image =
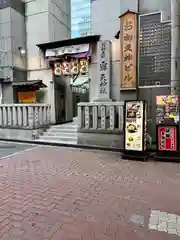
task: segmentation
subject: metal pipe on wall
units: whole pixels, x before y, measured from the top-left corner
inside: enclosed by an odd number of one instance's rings
[[[171,0],[171,94],[174,95],[178,95],[180,99],[180,0]]]
[[[136,98],[138,101],[139,97],[139,50],[140,52],[139,45],[140,43],[139,38],[140,33],[139,35],[140,28],[139,25],[140,25],[139,23],[140,19],[139,15],[140,16],[139,12],[140,10],[140,0],[137,0],[137,14],[136,19],[137,17],[136,22],[137,25],[136,30],[137,28],[136,35]]]

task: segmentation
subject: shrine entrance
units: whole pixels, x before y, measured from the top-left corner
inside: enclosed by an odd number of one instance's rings
[[[66,96],[65,92],[66,88],[65,85],[61,84],[56,81],[55,82],[54,86],[55,100],[55,114],[56,124],[58,124],[66,122]]]
[[[89,102],[89,80],[88,76],[79,76],[71,85],[73,97],[72,95],[73,114],[73,117],[76,117],[78,114],[78,103],[83,102]]]

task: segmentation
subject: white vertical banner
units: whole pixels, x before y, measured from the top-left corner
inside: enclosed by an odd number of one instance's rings
[[[98,100],[106,100],[110,99],[110,89],[111,81],[110,83],[111,75],[110,77],[111,71],[110,72],[111,64],[111,42],[107,40],[103,41],[99,41],[98,44]]]

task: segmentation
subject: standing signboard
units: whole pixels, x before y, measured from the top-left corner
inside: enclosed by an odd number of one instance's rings
[[[178,96],[168,95],[170,96],[157,96],[156,99],[156,123],[159,124],[164,122],[164,120],[169,119],[174,119],[175,122],[178,122],[179,120],[179,113],[178,100]]]
[[[156,129],[156,135],[157,139],[156,144],[157,142],[156,151],[156,159],[161,159],[165,160],[168,159],[172,160],[177,158],[178,160],[179,156],[179,127],[177,124],[171,123],[163,123],[161,124],[157,124]]]
[[[146,142],[147,142],[146,138],[147,132],[147,103],[144,101],[125,101],[124,110],[124,157],[128,158],[128,156],[131,158],[146,158],[146,153],[147,147]]]

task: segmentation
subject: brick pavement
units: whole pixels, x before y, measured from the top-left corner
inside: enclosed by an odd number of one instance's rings
[[[8,158],[0,161],[0,240],[8,239],[15,240],[111,240],[140,240],[144,239],[149,240],[174,240],[179,239],[177,230],[179,222],[173,223],[174,219],[179,219],[180,211],[180,165],[171,163],[137,162],[120,160],[119,154],[96,151],[80,150],[51,147],[40,147]],[[171,225],[167,222],[170,215]],[[160,221],[160,227],[155,221]]]

